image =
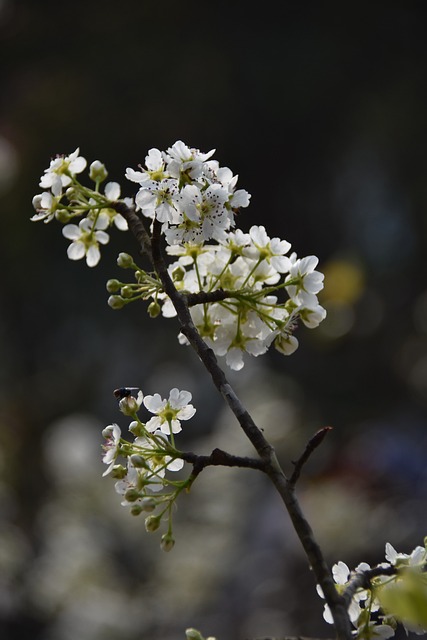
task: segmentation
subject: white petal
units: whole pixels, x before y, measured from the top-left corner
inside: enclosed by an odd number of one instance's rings
[[[85,255],[85,246],[83,242],[77,241],[78,242],[74,242],[68,247],[67,252],[68,258],[72,260],[77,260],[82,259]]]
[[[108,243],[109,241],[109,235],[104,231],[103,231],[100,230],[95,232],[95,237],[98,242],[104,245]]]
[[[100,259],[101,255],[99,249],[96,245],[91,245],[93,246],[90,246],[87,252],[86,258],[86,262],[89,267],[93,267],[97,265]]]
[[[173,460],[167,465],[167,469],[171,471],[177,471],[183,468],[184,464],[184,462],[182,459],[176,458],[178,459]]]
[[[108,182],[105,187],[104,192],[106,197],[110,200],[115,201],[119,199],[120,197],[120,193],[121,191],[119,183],[115,182]]]
[[[73,240],[79,239],[81,235],[81,231],[79,227],[77,225],[73,224],[69,224],[62,228],[62,235],[68,239]]]
[[[166,402],[161,398],[160,394],[157,393],[153,395],[146,395],[143,400],[144,406],[152,413],[157,413],[164,409]]]

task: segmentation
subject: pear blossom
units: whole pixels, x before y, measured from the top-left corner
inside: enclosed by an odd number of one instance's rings
[[[40,186],[45,189],[51,188],[57,190],[59,185],[66,187],[72,182],[72,178],[77,174],[82,172],[86,168],[87,162],[85,158],[79,155],[79,147],[75,151],[67,156],[59,156],[52,160],[48,169],[46,169],[40,181]]]
[[[317,257],[313,255],[305,257],[301,259],[297,259],[295,254],[292,254],[291,259],[292,264],[289,270],[289,274],[284,283],[289,283],[286,288],[290,297],[298,304],[305,304],[312,305],[317,302],[316,295],[323,287],[324,275],[315,269],[319,261]]]
[[[251,240],[251,245],[244,251],[244,255],[255,260],[266,260],[278,273],[287,273],[291,267],[291,262],[289,258],[285,256],[291,246],[289,242],[275,238],[270,239],[267,234],[264,226],[259,226],[253,225],[249,232]]]
[[[68,246],[67,254],[70,260],[79,260],[86,256],[86,262],[89,267],[93,267],[97,265],[100,259],[100,255],[99,244],[107,244],[109,240],[108,234],[104,231],[105,223],[105,219],[98,219],[94,226],[88,218],[84,218],[80,222],[78,226],[74,224],[69,224],[64,227],[62,232],[65,237],[73,242]]]
[[[389,563],[396,566],[403,564],[407,564],[412,566],[421,565],[427,561],[427,551],[425,547],[418,546],[409,554],[398,552],[395,549],[391,544],[387,542],[385,548],[385,556]]]
[[[150,432],[154,432],[159,429],[163,434],[177,433],[182,430],[180,421],[189,419],[195,414],[196,410],[190,403],[192,397],[191,393],[187,391],[180,391],[174,387],[170,392],[168,400],[162,399],[159,393],[145,396],[143,401],[145,406],[151,413],[156,414],[156,417],[151,418],[146,424],[146,429]]]
[[[174,203],[178,193],[178,189],[175,181],[171,179],[164,179],[159,182],[152,180],[146,181],[136,195],[135,200],[136,204],[141,210],[145,217],[156,218],[161,222],[167,222],[172,223],[179,220],[179,216]]]
[[[207,153],[201,153],[198,149],[190,148],[181,141],[177,141],[163,154],[167,164],[168,173],[173,177],[179,180],[183,174],[187,174],[193,180],[199,178],[203,170],[203,165],[215,152],[215,148]]]
[[[128,231],[128,225],[126,219],[119,213],[114,208],[104,207],[97,213],[98,221],[98,228],[104,229],[113,224],[121,231]],[[109,182],[105,185],[104,194],[107,200],[111,202],[116,202],[120,199],[121,191],[120,183],[115,182]],[[128,206],[132,206],[132,200],[126,197],[124,201]],[[90,204],[95,205],[95,201],[91,198]]]
[[[106,427],[102,432],[103,437],[106,438],[106,442],[103,446],[105,453],[102,459],[104,463],[109,465],[107,469],[103,474],[104,477],[109,474],[113,468],[117,457],[119,455],[119,451],[121,436],[121,428],[115,423]]]

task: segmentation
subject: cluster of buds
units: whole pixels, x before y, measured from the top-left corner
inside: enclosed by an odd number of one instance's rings
[[[115,489],[122,498],[122,505],[130,509],[132,515],[146,514],[145,527],[148,532],[157,531],[163,518],[167,517],[168,523],[167,532],[161,537],[161,548],[167,552],[174,546],[174,540],[172,534],[172,506],[181,491],[189,486],[189,480],[170,480],[165,473],[180,471],[184,465],[179,452],[175,447],[174,436],[182,430],[181,421],[190,419],[197,410],[190,404],[191,394],[187,391],[171,390],[168,399],[164,399],[158,394],[144,396],[142,391],[135,388],[122,388],[115,391],[121,412],[132,419],[128,431],[135,437],[131,442],[122,438],[121,429],[116,423],[108,425],[102,432],[105,439],[103,461],[108,466],[103,476],[111,474],[116,480]],[[138,413],[142,404],[154,416],[144,423],[140,420]],[[127,460],[125,466],[119,459]]]

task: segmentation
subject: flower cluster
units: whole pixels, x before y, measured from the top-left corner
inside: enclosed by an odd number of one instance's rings
[[[237,178],[228,167],[222,167],[212,157],[214,150],[204,153],[178,141],[165,151],[154,148],[149,151],[140,170],[126,169],[126,178],[139,185],[134,200],[125,198],[120,203],[137,212],[153,231],[154,220],[160,225],[170,259],[169,272],[176,289],[183,294],[199,294],[198,301],[189,302],[194,323],[201,335],[218,356],[225,356],[227,364],[236,371],[243,367],[245,354],[256,356],[264,354],[273,343],[278,351],[286,355],[293,353],[299,346],[295,331],[301,321],[308,328],[316,328],[326,315],[326,310],[318,303],[317,295],[323,287],[323,274],[316,270],[318,259],[314,256],[298,258],[295,252],[289,254],[291,244],[285,240],[270,238],[264,226],[254,226],[246,233],[235,227],[237,210],[249,206],[250,196],[245,189],[236,189]],[[119,213],[120,185],[109,181],[101,194],[100,185],[108,176],[105,167],[97,160],[90,165],[89,177],[95,182],[95,189],[90,189],[80,184],[77,177],[88,165],[77,148],[72,154],[55,158],[41,178],[40,186],[47,190],[33,198],[36,213],[31,220],[48,222],[55,218],[64,223],[63,235],[72,242],[68,248],[68,257],[74,261],[85,257],[88,266],[95,266],[100,260],[100,246],[109,242],[108,228],[114,224],[121,230],[127,230],[127,220]],[[161,312],[166,317],[175,316],[175,310],[156,273],[149,274],[137,266],[128,254],[119,254],[118,266],[134,269],[135,282],[127,283],[111,280],[107,283],[110,307],[117,309],[136,299],[150,300],[148,311],[153,318]],[[78,225],[69,222],[76,217],[81,217]],[[180,335],[180,342],[186,343],[184,336]]]
[[[89,176],[95,184],[95,189],[90,189],[80,184],[76,176],[86,168],[87,162],[85,158],[79,155],[79,148],[72,153],[67,156],[59,156],[53,159],[41,178],[40,186],[47,190],[33,197],[33,206],[36,212],[30,220],[48,223],[55,218],[61,222],[66,223],[77,217],[81,218],[79,224],[66,224],[63,229],[63,236],[72,241],[67,250],[68,257],[72,260],[86,259],[88,267],[96,266],[100,259],[100,245],[108,244],[109,236],[106,230],[113,224],[123,232],[129,227],[123,216],[111,206],[120,199],[120,184],[111,181],[105,185],[103,194],[99,192],[99,187],[108,175],[103,164],[96,160],[90,165]],[[133,201],[126,199],[124,201],[131,205]]]
[[[394,636],[398,623],[402,624],[407,632],[422,634],[427,633],[427,538],[424,547],[418,546],[410,554],[398,553],[390,543],[386,543],[385,552],[386,562],[380,564],[373,571],[367,563],[360,563],[352,573],[342,560],[334,565],[332,571],[339,592],[343,593],[360,574],[373,576],[369,578],[370,589],[365,585],[357,589],[352,599],[348,610],[350,619],[356,630],[355,637],[366,640],[379,637],[385,639]],[[328,623],[333,624],[333,619],[329,606],[325,605],[324,618]],[[322,588],[317,587],[319,595],[323,597]]]
[[[295,253],[288,254],[291,245],[287,241],[269,237],[263,226],[253,226],[246,234],[240,230],[219,232],[215,243],[195,244],[187,243],[167,247],[167,253],[176,259],[169,267],[169,273],[177,290],[187,294],[211,293],[220,292],[222,299],[210,302],[204,301],[191,307],[192,319],[200,334],[218,356],[226,356],[226,363],[236,371],[244,366],[244,353],[257,356],[266,352],[272,343],[279,352],[288,356],[298,348],[298,341],[294,333],[299,321],[309,328],[316,328],[326,315],[326,311],[318,302],[317,294],[323,287],[323,274],[315,270],[318,260],[314,255],[298,259]],[[108,301],[113,308],[139,298],[153,298],[149,311],[157,310],[167,317],[173,317],[176,312],[169,298],[153,280],[133,263],[132,259],[127,260],[122,256],[118,264],[134,269],[137,284],[133,285],[110,281],[110,290],[121,291],[122,298],[114,294]],[[180,341],[185,345],[186,339],[180,334]]]
[[[234,226],[234,214],[239,208],[249,206],[250,195],[243,189],[235,190],[238,177],[233,175],[228,167],[220,167],[218,161],[210,160],[215,150],[204,153],[189,147],[181,141],[178,141],[164,153],[156,148],[151,149],[145,159],[145,167],[138,171],[128,168],[125,177],[141,186],[135,197],[135,203],[145,217],[161,221],[165,238],[169,244],[181,244],[185,242],[202,243],[212,238],[217,238],[222,231]]]
[[[116,424],[109,425],[102,431],[105,439],[103,461],[108,466],[103,475],[112,474],[117,480],[115,487],[116,491],[122,498],[122,505],[128,507],[133,515],[148,513],[145,522],[147,531],[157,531],[163,517],[166,513],[169,521],[167,532],[162,536],[161,547],[167,551],[171,549],[174,543],[172,535],[172,506],[179,494],[188,484],[188,480],[180,481],[171,481],[166,476],[167,471],[180,471],[184,464],[174,443],[174,434],[181,432],[181,421],[190,419],[197,410],[190,404],[191,394],[187,391],[171,390],[168,399],[162,399],[159,394],[144,396],[140,389],[135,397],[133,387],[116,390],[115,394],[119,399],[119,408],[123,414],[133,419],[129,426],[129,430],[135,437],[131,443],[122,438],[120,427]],[[144,423],[139,419],[138,412],[142,404],[154,416]],[[118,462],[119,457],[126,459],[126,467]]]

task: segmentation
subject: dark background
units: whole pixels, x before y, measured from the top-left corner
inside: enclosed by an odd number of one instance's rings
[[[151,147],[165,149],[179,139],[204,151],[216,148],[215,158],[239,175],[239,186],[252,194],[251,206],[238,217],[241,228],[264,223],[270,235],[288,240],[299,256],[316,254],[327,279],[321,302],[328,310],[328,318],[317,331],[299,330],[300,349],[288,359],[274,353],[249,362],[241,374],[229,377],[277,449],[287,470],[315,429],[328,424],[335,428],[308,466],[300,485],[300,498],[329,562],[381,562],[386,541],[409,553],[426,535],[427,264],[427,56],[425,8],[423,2],[287,2],[267,4],[121,1],[64,3],[0,0],[0,257],[2,280],[0,336],[0,635],[7,640],[183,638],[188,625],[224,640],[271,635],[329,635],[332,630],[321,620],[322,605],[289,522],[271,488],[252,471],[209,470],[176,512],[176,548],[167,556],[158,549],[159,535],[145,533],[143,519],[133,519],[120,505],[111,480],[101,478],[101,428],[116,420],[126,429],[111,392],[116,386],[139,385],[147,393],[166,393],[174,386],[191,390],[198,413],[184,431],[181,442],[204,453],[216,446],[251,454],[193,353],[177,344],[174,320],[150,320],[141,304],[114,313],[106,304],[105,280],[123,275],[114,263],[119,250],[137,254],[131,238],[116,232],[95,270],[66,259],[67,243],[57,222],[46,226],[29,222],[40,176],[56,153],[70,153],[79,145],[84,158],[106,162],[110,179],[120,181],[124,196],[135,193],[123,176],[127,166],[136,168]]]

